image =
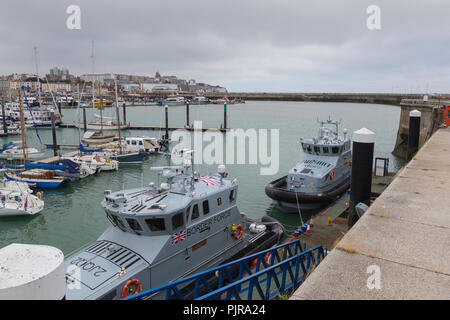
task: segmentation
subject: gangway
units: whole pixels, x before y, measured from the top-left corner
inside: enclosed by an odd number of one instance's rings
[[[128,297],[123,300],[150,299],[164,299],[169,300],[173,299],[218,300],[267,300],[275,298],[280,294],[291,292],[297,288],[314,268],[320,263],[327,254],[327,250],[319,245],[309,249],[297,239],[224,264],[180,279],[173,282],[144,291]],[[184,290],[188,285],[192,290]]]

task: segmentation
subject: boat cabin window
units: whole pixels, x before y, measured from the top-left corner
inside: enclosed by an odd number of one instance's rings
[[[108,212],[106,215],[108,219],[111,223],[113,226],[117,226],[117,225],[116,223],[112,217]],[[3,197],[2,195],[2,199],[3,201]]]
[[[126,218],[126,220],[128,223],[131,229],[136,232],[141,232],[143,231],[140,225],[137,221],[137,220],[130,218]]]
[[[328,153],[329,152],[328,147],[323,147],[323,153]]]
[[[130,141],[128,139],[127,142],[128,146],[130,143]]]
[[[314,152],[319,153],[320,153],[320,147],[316,146],[314,146]]]
[[[235,200],[235,191],[233,188],[230,192],[230,194],[229,198],[230,202],[234,202]]]
[[[181,212],[174,214],[172,217],[172,230],[175,230],[184,225],[183,212]]]
[[[139,145],[143,145],[143,142],[141,141],[139,141]]]
[[[114,215],[111,215],[112,218],[116,226],[120,228],[122,231],[126,232],[127,230],[124,224],[121,220],[121,219]]]
[[[133,140],[132,143],[132,145],[136,145],[137,144],[135,140]]]
[[[332,147],[332,153],[336,154],[339,153],[339,149],[341,148],[338,147]]]
[[[205,215],[209,213],[210,211],[209,206],[209,202],[210,201],[206,200],[204,201],[203,202],[203,214]]]
[[[144,220],[151,231],[164,231],[165,229],[165,227],[164,218],[151,218]]]
[[[191,220],[194,220],[198,218],[199,216],[199,211],[198,206],[196,203],[193,207],[192,213]]]
[[[186,210],[186,221],[189,221],[189,217],[191,208],[191,206],[188,206]]]
[[[222,204],[222,200],[220,196],[218,199],[217,197],[217,204],[220,206]]]

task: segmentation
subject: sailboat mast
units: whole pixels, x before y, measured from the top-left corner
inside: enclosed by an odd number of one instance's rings
[[[36,73],[38,88],[39,108],[40,106],[41,108],[41,93],[40,82],[38,69],[37,52],[37,46],[34,46],[35,62],[36,69]]]
[[[103,124],[102,117],[103,103],[103,99],[101,89],[101,85],[99,80],[99,92],[100,102],[99,106],[100,114],[100,132],[103,132]]]
[[[78,126],[79,144],[81,144],[81,137],[80,114],[79,112],[81,100],[80,90],[79,83],[77,85],[78,100],[77,107],[77,114]]]
[[[93,113],[95,109],[95,105],[94,100],[95,100],[94,93],[95,89],[94,72],[94,40],[92,40],[92,49],[91,53],[92,71],[92,83],[91,81],[92,87],[92,101]]]
[[[24,162],[27,161],[26,148],[26,136],[24,119],[22,103],[22,99],[20,89],[19,90],[19,106],[20,114],[21,130],[22,142],[22,146]]]
[[[117,80],[115,80],[115,86],[116,104],[116,108],[117,120],[117,124],[119,140],[119,149],[121,155],[122,153],[121,140],[120,123],[119,107],[118,104],[118,95]]]

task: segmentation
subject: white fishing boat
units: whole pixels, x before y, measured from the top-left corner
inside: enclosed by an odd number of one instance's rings
[[[164,104],[166,104],[169,106],[180,106],[185,105],[186,101],[184,97],[178,96],[169,96],[169,97],[165,99]]]
[[[85,165],[95,171],[111,171],[118,170],[119,166],[118,161],[109,158],[105,158],[98,155],[89,154],[87,155],[78,155],[71,157],[66,157],[69,159],[81,165]]]
[[[44,209],[44,202],[42,199],[42,193],[38,193],[36,197],[32,192],[27,183],[15,181],[0,181],[0,217],[11,216],[33,215],[38,213]]]
[[[7,129],[5,133],[5,130],[3,128],[2,122],[0,125],[1,126],[0,131],[0,135],[17,135],[21,134],[21,132],[20,128],[17,124],[13,123],[8,123],[7,121]]]
[[[209,99],[203,96],[197,96],[193,97],[190,101],[190,104],[194,105],[199,104],[206,104],[210,103]]]
[[[130,152],[139,152],[144,154],[148,154],[155,153],[160,151],[160,146],[159,141],[157,138],[145,136],[141,136],[143,137],[125,137],[123,141],[123,143]]]
[[[24,152],[22,146],[14,146],[13,148],[7,149],[0,153],[0,159],[12,160],[17,159],[23,159],[23,154]],[[27,158],[30,159],[34,160],[41,159],[45,157],[45,153],[35,148],[30,147],[25,149],[25,153],[27,154]]]
[[[117,123],[111,120],[107,120],[109,121],[101,122],[91,122],[87,123],[87,129],[90,130],[97,130],[95,131],[104,130],[117,130],[117,126],[118,127]],[[120,126],[121,129],[127,129],[129,125],[121,123]]]

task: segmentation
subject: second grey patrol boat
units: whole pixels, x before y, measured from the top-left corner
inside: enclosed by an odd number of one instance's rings
[[[186,276],[271,247],[281,240],[283,233],[283,226],[274,219],[265,215],[259,223],[242,215],[236,205],[238,185],[236,178],[231,181],[226,178],[225,165],[218,166],[218,176],[201,176],[193,170],[192,157],[185,160],[183,166],[175,166],[152,168],[159,171],[158,178],[162,175],[168,181],[156,186],[152,183],[143,188],[113,192],[106,190],[104,199],[101,203],[111,224],[105,232],[95,241],[87,245],[68,257],[65,262],[67,287],[66,299],[102,299],[109,300],[123,298],[141,291],[165,284]],[[191,175],[186,171],[192,166]],[[184,290],[189,294],[189,286]],[[155,300],[164,297],[154,296]]]
[[[343,130],[344,137],[339,136],[339,128],[340,122],[329,119],[325,121],[320,121],[320,125],[318,138],[300,140],[303,151],[303,154],[300,161],[289,171],[287,176],[284,176],[268,184],[265,189],[266,194],[275,201],[282,210],[290,212],[297,212],[303,210],[312,210],[323,206],[334,200],[349,189],[351,181],[351,142],[347,135],[347,129]]]

